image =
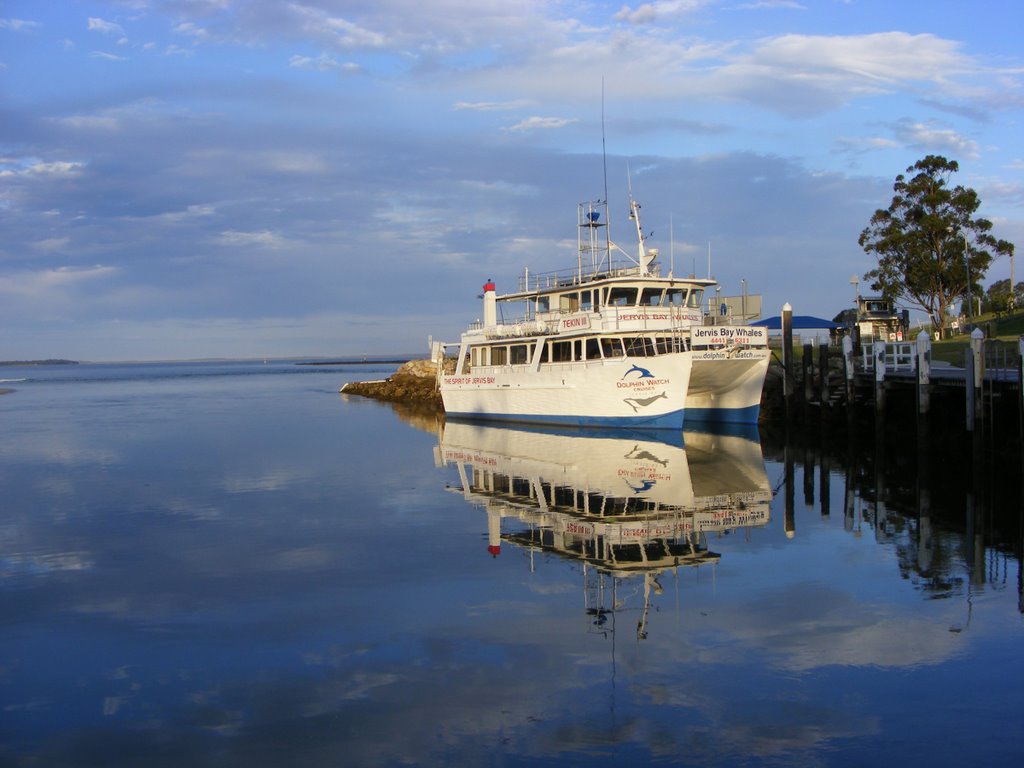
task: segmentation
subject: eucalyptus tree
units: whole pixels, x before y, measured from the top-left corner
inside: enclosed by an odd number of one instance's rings
[[[928,155],[896,177],[892,202],[887,209],[877,209],[859,238],[859,244],[878,259],[878,267],[864,274],[873,289],[889,299],[912,303],[927,312],[934,328],[940,329],[949,310],[958,299],[970,303],[970,297],[984,294],[979,285],[995,256],[1013,254],[1013,245],[990,234],[992,222],[975,216],[981,201],[973,189],[950,185],[950,177],[958,171],[958,163],[936,155]]]

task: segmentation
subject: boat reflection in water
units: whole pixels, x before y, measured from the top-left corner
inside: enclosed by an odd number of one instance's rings
[[[644,639],[651,594],[661,593],[660,576],[670,570],[719,562],[720,556],[708,549],[708,535],[766,525],[770,518],[771,490],[755,428],[733,427],[728,432],[568,431],[490,426],[449,420],[443,428],[435,458],[439,466],[455,464],[461,487],[455,488],[467,501],[486,510],[489,552],[497,558],[505,541],[533,552],[551,553],[582,563],[586,612],[592,619],[591,628],[607,632],[607,619],[623,606],[617,595],[625,580],[643,580],[643,607],[636,634]]]

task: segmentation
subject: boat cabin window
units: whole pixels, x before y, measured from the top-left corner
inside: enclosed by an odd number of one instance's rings
[[[580,308],[584,311],[590,311],[594,308],[592,300],[592,291],[586,290],[581,292],[580,297]]]
[[[523,344],[510,346],[510,361],[511,365],[521,365],[526,364],[529,360],[529,345]]]
[[[641,294],[640,305],[643,306],[660,306],[662,303],[664,291],[660,288],[652,288],[648,287],[643,289]]]
[[[641,357],[654,356],[655,353],[653,341],[649,338],[641,337],[624,338],[625,346],[625,351],[627,356]]]
[[[658,337],[655,342],[657,354],[668,354],[674,352],[685,351],[685,344],[682,339],[669,337]]]
[[[551,353],[550,357],[552,362],[572,362],[572,341],[561,341],[559,342],[551,342]]]
[[[687,294],[686,288],[669,288],[666,292],[666,305],[669,306],[680,307],[685,305]]]
[[[637,298],[637,288],[633,287],[612,287],[609,291],[608,299],[606,303],[611,306],[635,306]]]
[[[575,293],[559,296],[559,310],[563,313],[570,313],[578,311],[579,307],[579,295]]]
[[[590,337],[585,340],[585,359],[590,360],[596,360],[601,358],[600,346],[596,338]]]
[[[491,355],[491,359],[490,364],[495,366],[507,364],[507,347],[490,347]]]
[[[617,338],[601,338],[601,346],[604,358],[623,357],[622,340]]]
[[[703,294],[703,289],[693,289],[688,296],[687,307],[699,309],[701,307]]]
[[[550,297],[546,296],[539,296],[536,301],[536,313],[546,313],[550,311]]]

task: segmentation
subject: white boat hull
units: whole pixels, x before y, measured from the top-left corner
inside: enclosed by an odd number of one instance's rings
[[[682,429],[692,364],[689,353],[675,353],[652,357],[634,358],[627,357],[580,362],[542,365],[538,370],[528,366],[485,367],[465,374],[441,376],[440,389],[446,413],[456,417],[498,421],[579,426],[613,426]]]
[[[765,377],[771,354],[769,349],[754,347],[728,352],[724,350],[694,350],[693,355],[693,364],[687,397],[687,418],[690,422],[757,423]]]

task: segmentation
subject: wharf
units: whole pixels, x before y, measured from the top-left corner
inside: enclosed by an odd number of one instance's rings
[[[1020,438],[1024,439],[1024,393],[1021,386],[1021,362],[1024,351],[1024,337],[1014,342],[986,340],[981,330],[975,330],[964,353],[963,367],[932,360],[931,338],[922,332],[915,341],[886,342],[878,341],[855,350],[849,337],[844,338],[842,351],[824,344],[819,347],[816,366],[812,346],[804,344],[802,365],[796,364],[791,347],[782,349],[783,402],[787,419],[816,412],[823,416],[844,411],[852,421],[855,411],[874,410],[877,422],[902,420],[908,417],[924,418],[934,411],[934,418],[943,422],[959,422],[968,432],[988,427],[1002,429],[1016,422]]]

